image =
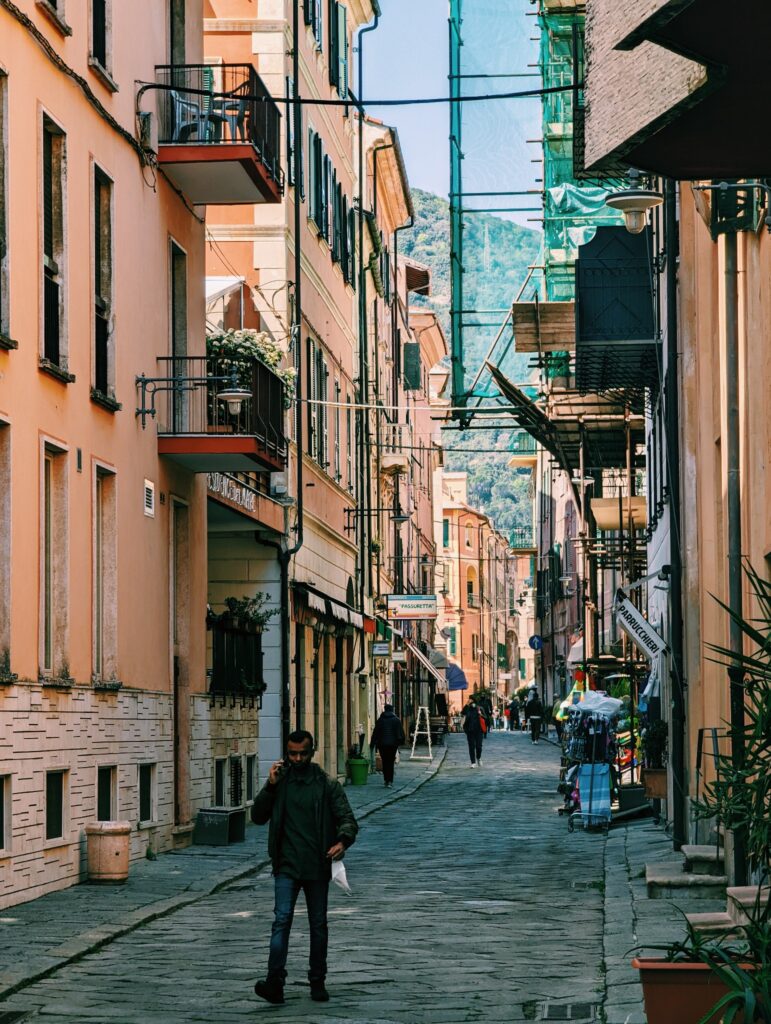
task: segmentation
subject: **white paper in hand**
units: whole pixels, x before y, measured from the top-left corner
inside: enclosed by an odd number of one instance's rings
[[[347,895],[352,895],[352,891],[349,885],[343,860],[332,861],[332,881],[344,891]]]

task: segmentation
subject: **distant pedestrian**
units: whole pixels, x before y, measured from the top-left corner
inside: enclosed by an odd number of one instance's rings
[[[508,706],[509,714],[509,730],[514,731],[520,727],[520,707],[519,700],[514,696]]]
[[[539,741],[544,712],[542,701],[535,690],[532,697],[528,701],[525,708],[525,719],[530,728],[532,743],[537,744]]]
[[[381,758],[385,788],[393,788],[395,762],[399,746],[405,742],[405,735],[401,721],[395,713],[391,704],[386,704],[375,725],[370,742],[370,749],[377,748]]]
[[[463,722],[462,727],[467,737],[471,768],[482,767],[481,755],[484,736],[484,727],[482,717],[482,713],[478,707],[469,701],[463,709]]]
[[[272,862],[275,888],[275,904],[266,980],[255,983],[255,993],[272,1004],[283,1004],[289,939],[297,896],[304,890],[310,929],[309,981],[313,1001],[326,1001],[330,998],[326,987],[328,935],[327,906],[332,861],[341,860],[347,848],[355,841],[358,826],[342,786],[311,761],[315,750],[313,736],[304,729],[289,734],[285,759],[272,765],[266,784],[258,794],[252,808],[252,819],[256,825],[269,822],[268,852]]]

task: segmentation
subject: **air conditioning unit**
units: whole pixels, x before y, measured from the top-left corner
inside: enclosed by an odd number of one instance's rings
[[[137,115],[137,124],[138,140],[143,150],[148,151],[157,152],[158,148],[158,134],[157,119],[152,112],[144,111],[140,111]]]

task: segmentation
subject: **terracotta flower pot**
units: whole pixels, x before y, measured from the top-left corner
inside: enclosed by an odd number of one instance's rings
[[[697,1024],[729,990],[707,964],[696,962],[670,962],[659,959],[634,957],[631,965],[639,971],[643,992],[645,1010],[649,1024]],[[735,1018],[735,1024],[744,1024],[745,1019],[742,1013]],[[715,1015],[714,1024],[718,1024],[721,1016]]]
[[[87,864],[89,881],[98,883],[121,884],[127,880],[129,871],[131,822],[125,821],[111,821],[87,825],[85,830],[87,838]]]

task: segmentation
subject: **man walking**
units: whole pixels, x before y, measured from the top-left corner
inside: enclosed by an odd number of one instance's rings
[[[385,788],[393,788],[395,761],[399,746],[405,742],[405,735],[401,721],[395,713],[391,704],[385,704],[383,713],[379,717],[375,725],[370,742],[370,749],[377,748],[381,758]]]
[[[482,767],[481,757],[484,734],[482,722],[482,713],[473,703],[468,702],[463,710],[463,723],[462,727],[467,737],[471,768]]]
[[[268,851],[272,862],[275,888],[275,904],[266,980],[255,983],[255,994],[271,1003],[283,1004],[289,939],[297,896],[304,890],[310,929],[309,981],[313,1001],[328,1001],[329,994],[325,986],[328,939],[327,904],[332,861],[342,860],[346,849],[355,841],[358,826],[342,786],[312,762],[314,751],[314,737],[306,730],[297,730],[288,736],[286,759],[273,763],[266,783],[255,799],[252,809],[252,819],[255,824],[269,823]]]
[[[513,696],[509,705],[508,704],[509,716],[509,729],[512,731],[519,730],[520,724],[520,706],[519,701],[516,696]]]
[[[538,744],[539,740],[544,711],[542,701],[535,690],[533,694],[526,704],[525,713],[526,722],[529,723],[532,743]]]

